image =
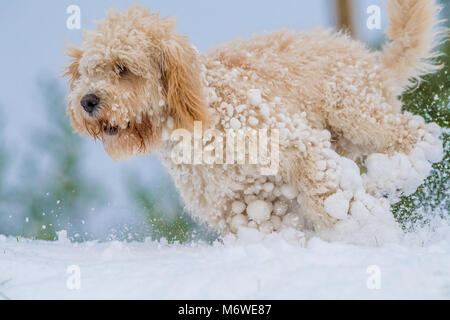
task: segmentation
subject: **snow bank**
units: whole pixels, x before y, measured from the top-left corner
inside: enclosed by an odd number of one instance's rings
[[[434,232],[423,231],[405,236],[398,242],[375,247],[361,246],[336,242],[330,243],[315,237],[308,240],[296,232],[266,235],[251,229],[242,229],[239,240],[230,237],[214,244],[170,245],[163,242],[126,243],[117,241],[102,243],[95,242],[73,243],[66,239],[64,233],[60,233],[60,240],[55,242],[37,241],[0,236],[0,298],[51,299],[131,298],[158,299],[245,299],[354,298],[359,299],[406,298],[450,299],[450,226],[442,223]],[[81,289],[68,290],[67,280],[74,275],[66,273],[69,266],[70,273],[79,266]],[[373,282],[379,272],[379,289],[374,289]]]

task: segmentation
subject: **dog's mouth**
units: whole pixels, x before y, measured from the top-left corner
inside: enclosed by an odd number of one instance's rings
[[[105,134],[112,136],[116,135],[118,132],[118,126],[105,126],[104,129],[103,128]]]
[[[107,121],[102,121],[103,131],[106,135],[113,136],[118,134],[119,130],[119,126],[117,125],[112,125]],[[131,128],[130,127],[130,122],[128,122],[127,129]]]
[[[106,135],[113,136],[117,134],[119,130],[119,129],[118,125],[112,125],[108,122],[107,121],[103,121],[103,131]]]

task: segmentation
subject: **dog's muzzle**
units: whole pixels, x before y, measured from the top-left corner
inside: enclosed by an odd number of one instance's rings
[[[93,112],[99,108],[100,100],[100,99],[97,95],[93,94],[87,94],[81,99],[80,103],[84,110],[92,116]]]
[[[116,135],[118,132],[118,126],[111,126],[110,124],[106,123],[104,123],[103,128],[104,133],[111,136]]]

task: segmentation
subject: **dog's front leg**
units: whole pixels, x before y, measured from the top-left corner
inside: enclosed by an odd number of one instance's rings
[[[337,221],[337,217],[346,215],[348,211],[348,203],[337,210],[346,211],[344,212],[327,212],[325,204],[325,200],[339,190],[339,182],[341,171],[339,161],[340,157],[335,151],[331,149],[331,137],[328,131],[324,130],[318,130],[308,127],[305,134],[301,135],[293,148],[285,150],[285,155],[282,164],[282,169],[288,176],[289,183],[296,185],[301,192],[299,198],[300,206],[300,210],[299,214],[304,218],[306,228],[316,230],[323,228],[329,228]]]

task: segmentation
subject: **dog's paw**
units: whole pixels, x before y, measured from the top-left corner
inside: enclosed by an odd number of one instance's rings
[[[345,220],[350,212],[350,205],[352,200],[357,192],[363,192],[363,181],[361,177],[359,168],[355,162],[347,158],[339,156],[337,163],[338,164],[337,171],[338,175],[339,189],[333,194],[327,197],[324,202],[324,208],[326,213],[330,216],[338,220]]]
[[[385,197],[392,203],[398,201],[400,196],[413,194],[422,183],[432,170],[431,163],[436,162],[441,160],[443,155],[442,142],[439,140],[440,128],[433,124],[424,125],[427,130],[419,129],[420,138],[409,154],[397,153],[391,156],[383,154],[377,153],[369,155],[365,163],[367,169],[367,173],[363,175],[364,184],[367,190],[376,197]]]
[[[371,195],[366,191],[363,179],[360,173],[360,169],[356,163],[350,159],[343,157],[339,157],[338,163],[339,183],[339,188],[335,193],[327,197],[324,202],[324,208],[327,214],[336,220],[334,227],[330,230],[323,232],[322,236],[327,239],[358,243],[371,244],[375,245],[385,242],[390,242],[398,240],[400,234],[398,226],[390,210],[389,202],[384,197],[378,198]]]
[[[320,234],[322,238],[332,241],[342,241],[350,243],[369,245],[378,245],[391,242],[398,242],[401,238],[401,230],[394,218],[390,210],[390,205],[386,199],[378,199],[368,194],[363,190],[358,190],[349,202],[349,214],[343,219],[339,219],[331,230],[325,230]]]

